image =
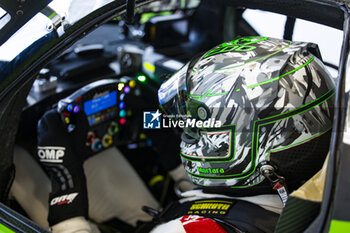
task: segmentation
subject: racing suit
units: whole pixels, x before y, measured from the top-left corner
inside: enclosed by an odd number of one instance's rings
[[[215,233],[248,232],[252,233],[257,232],[284,232],[276,227],[277,219],[279,223],[284,222],[284,226],[289,220],[287,215],[282,215],[282,219],[279,219],[283,206],[281,199],[278,195],[269,194],[246,197],[233,197],[217,194],[209,194],[205,193],[201,190],[193,190],[182,193],[183,199],[176,203],[169,206],[161,213],[154,217],[153,224],[146,225],[138,232],[165,233],[195,233],[199,232],[204,233]],[[298,231],[309,225],[310,216],[316,217],[319,211],[314,212],[314,207],[310,208],[310,204],[307,202],[312,202],[312,206],[322,201],[327,169],[328,159],[326,159],[321,170],[294,192],[290,194],[292,202],[287,201],[286,208],[293,207],[297,202],[303,213],[299,213],[301,219],[295,218],[291,220],[290,224],[297,226]],[[305,204],[305,208],[301,207]]]
[[[156,216],[153,221],[153,225],[144,226],[137,232],[166,233],[195,233],[199,232],[204,233],[218,233],[247,232],[254,233],[273,232],[280,214],[283,208],[283,204],[278,195],[269,194],[247,197],[232,197],[224,195],[203,193],[203,190],[192,190],[182,193],[183,197],[180,201],[173,203],[164,209],[164,211]]]

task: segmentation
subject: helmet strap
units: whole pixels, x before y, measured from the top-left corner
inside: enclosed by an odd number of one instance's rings
[[[261,165],[259,170],[261,175],[262,175],[270,181],[274,190],[276,190],[283,204],[284,207],[286,203],[287,202],[289,193],[285,182],[285,178],[284,177],[277,174],[275,170],[276,170],[275,167],[265,162],[263,165]]]

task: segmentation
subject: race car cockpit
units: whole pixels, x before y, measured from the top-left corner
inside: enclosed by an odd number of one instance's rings
[[[150,29],[143,30],[153,24],[149,21],[143,24],[136,23],[125,27],[123,20],[114,19],[70,47],[39,72],[27,98],[27,103],[22,115],[17,137],[14,158],[17,174],[13,184],[11,194],[24,210],[27,215],[42,226],[49,227],[47,220],[49,204],[64,206],[66,198],[71,199],[73,195],[57,196],[47,201],[51,186],[48,178],[52,176],[51,170],[65,172],[60,163],[68,150],[54,150],[59,147],[38,145],[37,123],[46,111],[54,109],[59,113],[59,121],[54,124],[61,124],[68,136],[83,129],[84,135],[78,136],[84,139],[75,149],[82,152],[89,196],[90,218],[113,228],[131,231],[136,225],[137,221],[151,219],[141,210],[144,205],[156,209],[177,198],[175,193],[181,192],[177,185],[182,181],[182,185],[192,187],[185,176],[183,170],[179,169],[178,146],[179,136],[177,132],[171,129],[158,130],[163,133],[148,131],[143,126],[143,112],[158,108],[156,91],[164,75],[173,73],[183,66],[183,62],[160,53],[153,51],[154,47],[147,46]],[[173,33],[176,33],[177,25],[188,19],[188,13],[192,8],[186,8],[175,18],[167,19],[169,12],[151,26],[162,27],[174,25]],[[175,155],[161,158],[162,154],[170,152]],[[170,173],[175,178],[171,180],[167,172],[175,169],[176,172]],[[135,31],[144,31],[146,35],[140,37]],[[178,38],[171,38],[170,44],[177,43]],[[169,44],[163,44],[160,48],[169,48]],[[75,199],[82,195],[79,191],[70,193],[79,193]],[[176,191],[171,187],[176,182]],[[143,17],[152,13],[144,12]],[[30,158],[37,156],[36,162]],[[69,175],[63,176],[69,181]],[[126,204],[123,211],[122,203]],[[75,137],[74,141],[81,141]],[[34,204],[38,208],[31,208]],[[113,34],[112,30],[119,33]],[[62,175],[58,175],[62,180]],[[112,182],[110,177],[114,177]]]
[[[0,183],[0,216],[0,231],[7,229],[11,232],[150,232],[157,233],[172,229],[176,232],[197,232],[188,228],[193,222],[208,223],[207,231],[218,225],[217,232],[346,232],[349,216],[339,207],[349,205],[346,196],[350,191],[345,188],[348,161],[344,157],[347,132],[347,97],[345,99],[349,32],[348,4],[329,0],[267,1],[215,1],[207,0],[131,1],[57,1],[36,0],[31,9],[25,1],[0,1],[0,119],[2,155]],[[307,105],[310,98],[323,106],[310,115],[327,126],[310,137],[307,131],[298,142],[282,141],[286,134],[280,130],[278,135],[266,140],[262,138],[263,130],[258,124],[268,112],[264,111],[250,118],[262,105],[258,100],[271,97],[282,98],[268,107],[274,107],[284,116],[300,102]],[[308,176],[290,190],[284,188],[285,175],[268,156],[254,157],[252,152],[275,141],[281,142],[267,153],[272,153],[307,142],[310,138],[318,140],[327,131],[327,136],[318,147],[330,151],[312,159],[322,158],[308,172]],[[246,105],[240,116],[248,125],[241,132],[237,123],[224,124],[224,132],[201,126],[184,127],[174,121],[193,119],[207,120],[212,116],[225,116],[226,120],[233,116],[241,103]],[[232,191],[235,184],[240,190],[250,186],[258,190],[261,179],[273,186],[255,195],[246,195],[245,191]],[[287,129],[312,128],[313,122],[306,116],[300,115],[300,122],[283,125]],[[244,130],[253,130],[257,121],[258,132],[246,141],[258,146],[241,147]],[[230,180],[226,178],[237,165],[244,173],[253,169],[254,178],[248,175]],[[243,84],[232,84],[227,78],[235,75],[245,81],[251,103],[245,101]],[[228,151],[230,156],[225,166],[212,158]],[[299,31],[303,30],[330,36],[322,41]],[[283,87],[291,93],[307,93],[300,101],[285,94]],[[298,84],[282,80],[297,73]],[[260,92],[256,90],[267,83],[275,86]],[[254,166],[239,164],[248,158],[252,158]],[[316,23],[307,28],[302,18]],[[306,149],[295,148],[295,153],[306,154]],[[325,82],[329,92],[320,94]],[[266,163],[261,163],[260,157],[266,157]],[[342,49],[339,40],[341,36],[344,40]],[[298,165],[298,156],[294,156],[294,163]],[[281,81],[280,87],[271,81]],[[287,104],[282,108],[277,108],[282,102]],[[233,112],[225,112],[224,108],[231,108]],[[238,186],[243,181],[250,185]],[[312,75],[318,81],[309,81]],[[252,73],[257,76],[248,81]],[[228,70],[234,67],[237,74]],[[219,69],[222,74],[214,74]]]

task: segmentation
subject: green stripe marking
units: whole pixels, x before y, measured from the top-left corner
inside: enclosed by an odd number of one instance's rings
[[[248,42],[243,44],[244,45],[248,45],[256,43],[267,40],[269,38],[267,37],[263,37],[263,38],[253,41]]]
[[[346,221],[336,220],[332,219],[331,222],[329,233],[348,233],[350,230],[350,221]]]
[[[198,98],[198,102],[199,101],[205,97],[211,97],[215,96],[224,95],[228,94],[228,92],[219,93],[211,94],[211,93],[213,89],[211,89],[203,95],[191,95],[190,93],[189,97],[194,98]]]
[[[0,233],[16,233],[14,231],[4,225],[0,223]]]
[[[248,40],[248,42],[240,44],[238,45],[244,45],[244,46],[256,43],[262,41],[269,39],[267,38],[269,37],[264,37],[257,40],[253,40],[251,39],[258,38],[259,36],[255,37],[250,39],[243,39],[243,41],[247,41]],[[232,44],[234,45],[238,43],[242,38],[238,38],[238,39],[232,41],[221,43],[223,44],[219,45],[223,47],[228,46]]]
[[[188,95],[193,98],[201,98],[203,96],[197,95],[190,95],[192,94]]]
[[[231,69],[243,66],[250,63],[258,61],[262,59],[264,59],[274,55],[280,52],[289,47],[292,43],[291,41],[288,45],[273,53],[267,55],[263,57],[250,61],[236,66],[224,68],[218,69],[213,71],[218,71],[222,70]]]
[[[208,97],[217,96],[221,95],[225,95],[229,93],[227,92],[223,92],[223,93],[209,94],[208,93]]]
[[[56,12],[54,12],[50,14],[48,18],[51,19],[56,15]]]
[[[270,79],[266,81],[255,84],[248,86],[246,87],[248,88],[252,88],[262,85],[272,82],[276,81],[285,76],[289,74],[293,73],[309,64],[310,62],[314,60],[314,55],[311,59],[304,64],[286,73],[274,78]]]

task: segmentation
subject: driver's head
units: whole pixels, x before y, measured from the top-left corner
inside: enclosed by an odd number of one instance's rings
[[[169,114],[174,115],[175,119],[186,121],[181,144],[181,157],[185,169],[195,184],[206,187],[225,188],[244,195],[273,192],[270,181],[262,174],[267,168],[284,177],[289,189],[294,189],[308,179],[321,168],[328,150],[332,124],[334,83],[320,60],[317,45],[301,42],[293,42],[263,37],[243,37],[224,43],[193,59],[162,85],[158,93],[161,106]]]

